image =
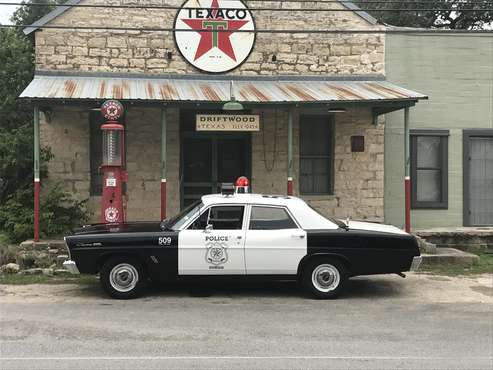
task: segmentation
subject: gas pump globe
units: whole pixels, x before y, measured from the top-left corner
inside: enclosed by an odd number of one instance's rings
[[[127,181],[127,173],[123,170],[124,162],[124,126],[116,121],[123,113],[123,106],[118,101],[110,100],[102,104],[101,111],[103,117],[109,121],[101,126],[103,143],[102,154],[103,159],[101,169],[103,176],[101,219],[102,223],[117,223],[125,221],[125,213],[123,201],[123,183]]]

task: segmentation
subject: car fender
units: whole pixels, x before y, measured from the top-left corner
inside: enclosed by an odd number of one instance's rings
[[[325,252],[318,252],[320,253],[309,254],[305,255],[300,262],[298,266],[298,276],[301,276],[303,269],[304,265],[309,261],[313,259],[322,258],[329,258],[336,259],[342,262],[344,265],[348,270],[350,272],[351,268],[351,264],[347,258],[347,257],[337,253]]]

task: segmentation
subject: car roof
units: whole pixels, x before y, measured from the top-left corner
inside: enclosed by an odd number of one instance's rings
[[[297,197],[282,195],[253,194],[249,193],[243,194],[239,193],[229,195],[215,194],[206,195],[202,196],[202,201],[204,205],[215,204],[258,204],[265,205],[286,206],[290,206],[301,203],[306,203]]]
[[[241,193],[236,193],[230,195],[216,194],[206,195],[202,196],[201,200],[205,208],[211,205],[224,204],[246,204],[287,207],[299,224],[304,229],[338,229],[337,225],[324,217],[312,208],[303,200],[294,196]]]

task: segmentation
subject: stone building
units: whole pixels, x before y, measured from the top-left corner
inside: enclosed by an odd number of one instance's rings
[[[255,2],[248,8],[242,1],[212,0],[190,1],[164,0],[134,1],[70,0],[26,29],[25,33],[34,37],[36,49],[36,72],[33,80],[20,97],[31,100],[40,113],[41,146],[50,146],[55,158],[49,163],[49,181],[60,181],[79,198],[88,199],[93,221],[99,221],[101,185],[101,118],[97,109],[106,99],[116,99],[123,103],[126,111],[123,122],[126,132],[126,167],[128,178],[125,194],[128,220],[157,220],[163,212],[172,215],[202,194],[216,192],[220,183],[234,181],[240,174],[249,177],[254,192],[281,194],[292,193],[303,198],[325,214],[380,221],[384,219],[384,125],[383,114],[411,107],[426,96],[395,85],[385,79],[385,35],[375,19],[349,2],[332,3],[294,2]],[[252,131],[230,128],[207,131],[196,130],[196,114],[229,114],[223,104],[233,101],[240,102],[244,109],[232,113],[259,115],[259,128]],[[303,30],[359,30],[363,32],[312,33]],[[163,181],[167,184],[164,195],[161,191]],[[275,6],[281,10],[264,10]]]

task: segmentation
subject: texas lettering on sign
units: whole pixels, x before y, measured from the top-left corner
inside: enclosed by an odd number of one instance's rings
[[[175,19],[175,38],[178,49],[183,56],[190,64],[203,71],[215,73],[227,72],[237,67],[246,60],[252,49],[255,41],[255,32],[243,32],[255,30],[254,21],[250,11],[240,0],[204,0],[199,2],[190,0],[186,2],[178,12]],[[180,30],[188,30],[181,33]]]

